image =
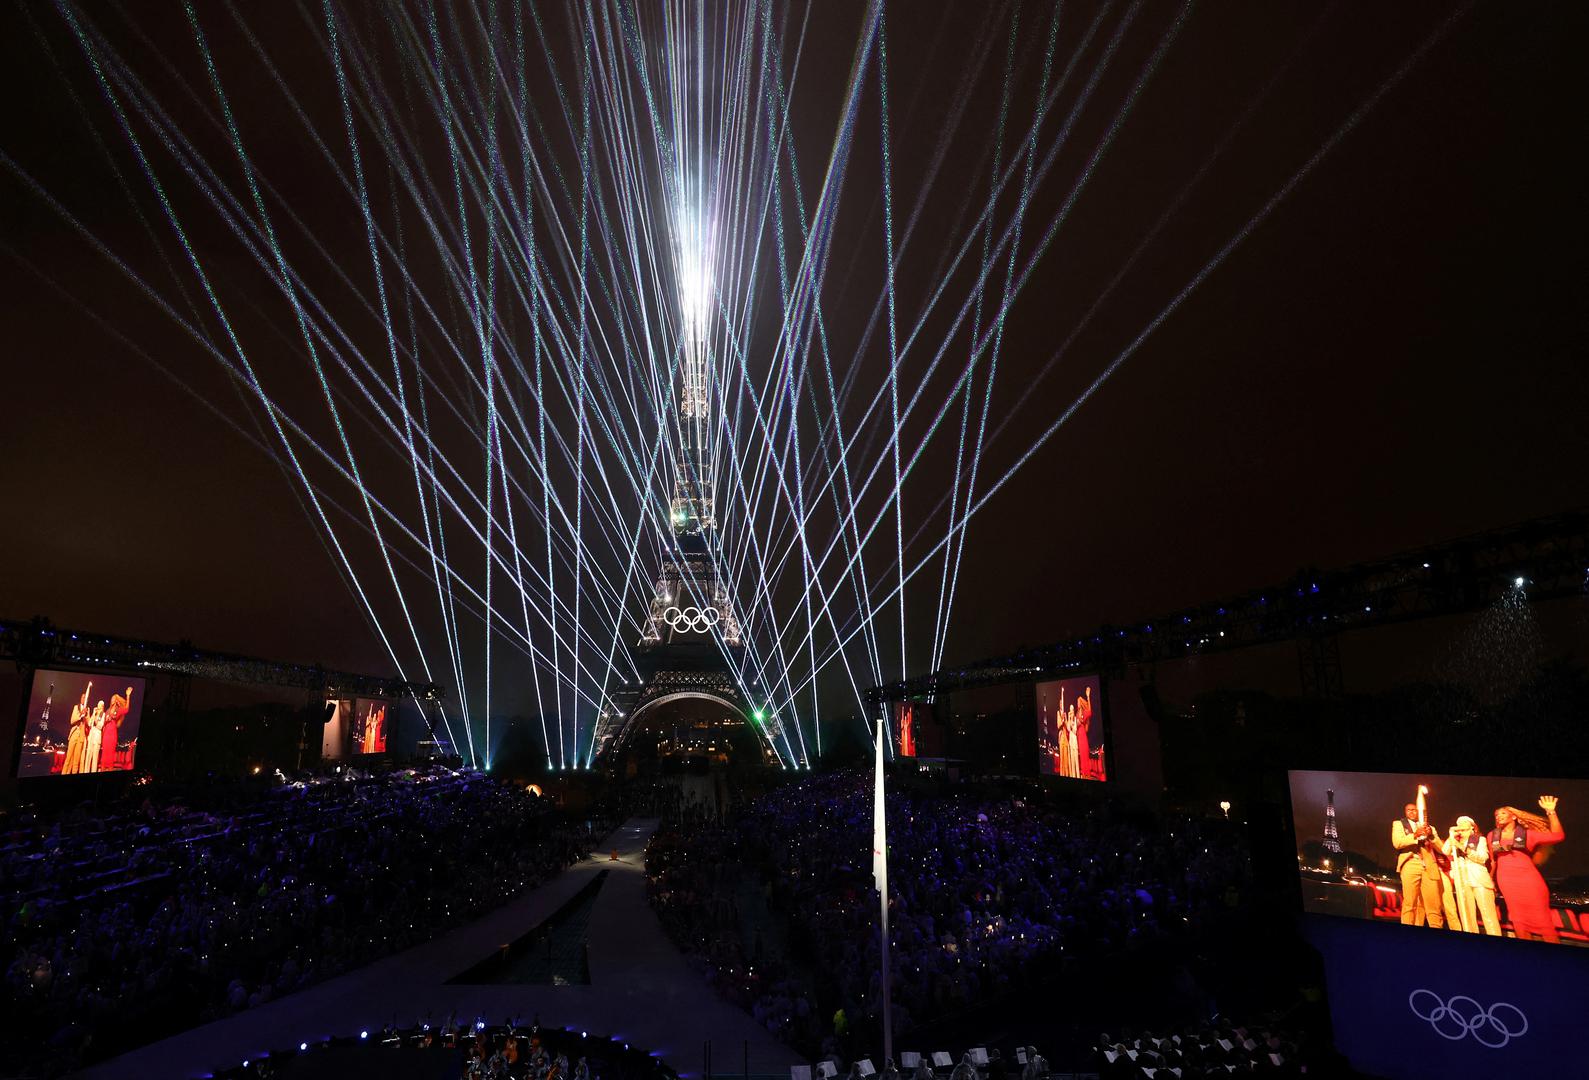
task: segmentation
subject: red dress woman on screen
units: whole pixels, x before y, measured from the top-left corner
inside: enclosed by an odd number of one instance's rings
[[[1083,778],[1096,778],[1096,773],[1090,753],[1089,739],[1090,719],[1092,715],[1092,707],[1089,685],[1082,696],[1077,698],[1074,706],[1076,714],[1076,732],[1079,775]]]
[[[1535,862],[1538,848],[1564,841],[1564,832],[1556,811],[1558,801],[1555,796],[1541,796],[1539,803],[1549,820],[1513,807],[1498,808],[1495,812],[1496,829],[1489,834],[1488,842],[1494,865],[1493,878],[1518,938],[1525,939],[1536,935],[1548,942],[1559,942],[1559,934],[1551,910],[1549,889]]]
[[[100,767],[102,771],[112,770],[118,768],[116,757],[121,724],[130,710],[130,704],[133,688],[128,686],[125,695],[117,694],[112,697],[107,709],[105,725],[101,736]]]

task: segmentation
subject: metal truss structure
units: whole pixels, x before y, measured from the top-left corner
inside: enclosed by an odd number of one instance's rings
[[[173,697],[180,705],[192,677],[222,682],[295,688],[333,697],[397,698],[412,697],[425,704],[443,701],[446,693],[439,685],[328,669],[317,665],[290,664],[201,649],[186,641],[172,644],[57,628],[45,618],[38,617],[28,620],[0,620],[0,660],[11,660],[24,668],[57,667],[81,669],[122,669],[172,677]]]
[[[1535,602],[1589,594],[1589,511],[1581,510],[1535,520],[1333,571],[1303,570],[1287,582],[1122,627],[1102,626],[1089,634],[876,687],[866,692],[869,707],[978,687],[1085,671],[1119,672],[1128,667],[1288,641],[1297,641],[1304,693],[1327,698],[1342,693],[1338,635],[1346,631],[1479,611],[1514,595]]]

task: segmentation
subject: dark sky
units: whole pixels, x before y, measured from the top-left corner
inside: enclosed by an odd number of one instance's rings
[[[1290,775],[1291,797],[1299,844],[1323,837],[1327,790],[1334,788],[1338,831],[1343,847],[1378,857],[1384,865],[1392,863],[1390,840],[1392,822],[1401,816],[1404,805],[1415,799],[1419,783],[1431,788],[1426,803],[1430,821],[1443,838],[1459,815],[1471,816],[1485,833],[1494,827],[1493,811],[1505,805],[1540,814],[1539,796],[1556,795],[1560,800],[1558,809],[1567,837],[1551,854],[1548,872],[1553,876],[1571,876],[1589,872],[1589,846],[1576,841],[1575,808],[1589,802],[1589,781],[1532,778],[1294,771]]]
[[[1589,503],[1584,281],[1585,7],[1577,3],[1478,4],[1461,15],[973,520],[945,657],[950,663],[1280,580],[1301,566],[1341,564]],[[11,508],[0,536],[0,610],[78,626],[378,672],[392,667],[306,507],[275,463],[206,405],[269,444],[260,416],[190,340],[9,171],[0,170],[0,306],[8,380],[0,470]],[[1170,5],[1145,5],[1028,211],[1035,236],[1088,175],[1063,227],[1009,314],[980,486],[1001,475],[1442,24],[1442,7],[1244,3],[1197,5],[1091,174],[1086,163],[1175,17]],[[0,24],[4,152],[182,309],[203,300],[54,5],[22,2]],[[897,274],[902,329],[911,324],[968,225],[960,212],[967,190],[986,188],[1010,6],[932,4],[888,6],[897,233],[910,212],[942,132],[952,145]],[[374,296],[361,222],[221,5],[198,3],[255,161],[326,251],[288,240],[374,363],[385,357],[376,322],[353,299]],[[885,384],[886,333],[865,334],[882,292],[876,83],[860,107],[825,291],[843,372],[855,368],[858,402]],[[288,307],[179,175],[170,190],[199,250],[225,284],[255,363],[324,446],[336,445]],[[127,6],[94,17],[245,200],[226,140],[205,120],[214,102],[180,10]],[[854,57],[858,5],[818,6],[805,42],[790,122],[809,203],[830,150],[839,100]],[[252,26],[328,142],[341,139],[339,108],[310,8]],[[911,564],[941,536],[957,409],[905,487]],[[1010,130],[1029,124],[1050,7],[1024,4]],[[925,669],[940,576],[934,568],[909,587],[909,670]],[[1178,209],[1042,381],[1039,374],[1167,207]],[[414,489],[405,458],[369,454],[367,484],[393,500]],[[529,711],[530,679],[498,668],[493,711]],[[176,270],[166,269],[93,136],[104,139]],[[1073,3],[1061,23],[1058,71],[1099,9]],[[917,380],[948,321],[934,315],[907,370]],[[898,613],[880,623],[886,677],[898,676]],[[854,707],[835,665],[823,680],[825,710]],[[374,418],[350,416],[351,437],[374,446],[385,436]],[[353,556],[362,581],[384,581],[380,560],[364,545]],[[940,398],[969,352],[962,333],[951,366],[930,382]],[[866,551],[875,568],[894,557],[891,524]],[[394,600],[374,600],[387,631],[405,636]],[[855,451],[867,469],[883,447],[876,425]],[[957,85],[973,73],[966,115],[950,128]],[[539,69],[532,90],[550,117],[560,109]],[[1091,69],[1086,64],[1058,101],[1068,110]],[[920,413],[904,425],[907,448],[927,433]],[[420,622],[435,642],[434,591]],[[1090,60],[1122,15],[1111,8]],[[439,681],[454,682],[444,660],[429,650]]]

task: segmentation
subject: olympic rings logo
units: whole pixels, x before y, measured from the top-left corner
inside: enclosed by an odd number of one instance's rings
[[[1474,998],[1463,995],[1454,996],[1448,1001],[1443,1001],[1439,995],[1428,989],[1417,989],[1409,995],[1408,1004],[1415,1016],[1430,1023],[1432,1028],[1445,1039],[1458,1041],[1471,1034],[1478,1043],[1493,1050],[1504,1047],[1513,1039],[1525,1035],[1529,1029],[1527,1017],[1516,1005],[1500,1001],[1485,1010]]]
[[[686,632],[705,633],[718,625],[721,621],[721,615],[715,607],[698,608],[694,606],[683,607],[671,606],[663,612],[662,619],[669,627],[677,632]]]

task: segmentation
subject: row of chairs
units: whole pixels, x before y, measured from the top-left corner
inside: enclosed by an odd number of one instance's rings
[[[904,1076],[912,1075],[924,1059],[936,1076],[950,1074],[959,1062],[948,1051],[939,1051],[926,1054],[913,1051],[905,1051],[900,1054],[899,1069]],[[799,1065],[791,1067],[791,1080],[835,1080],[841,1070],[838,1059],[832,1057],[817,1062],[815,1066]],[[968,1051],[972,1064],[976,1066],[980,1075],[985,1075],[992,1060],[987,1047],[975,1047]],[[860,1077],[874,1077],[878,1071],[871,1059],[863,1058],[853,1063]],[[1028,1052],[1026,1046],[1016,1047],[1011,1072],[1018,1074],[1028,1063]],[[1066,1078],[1072,1075],[1046,1072],[1042,1075],[1052,1078]]]
[[[1552,914],[1559,934],[1565,940],[1589,943],[1589,911],[1581,912],[1572,906],[1552,907]],[[1386,887],[1374,887],[1374,918],[1397,922],[1401,916],[1402,899],[1399,891]],[[1503,915],[1501,926],[1503,935],[1512,936],[1515,932],[1512,923],[1504,918],[1504,901],[1497,900]]]

